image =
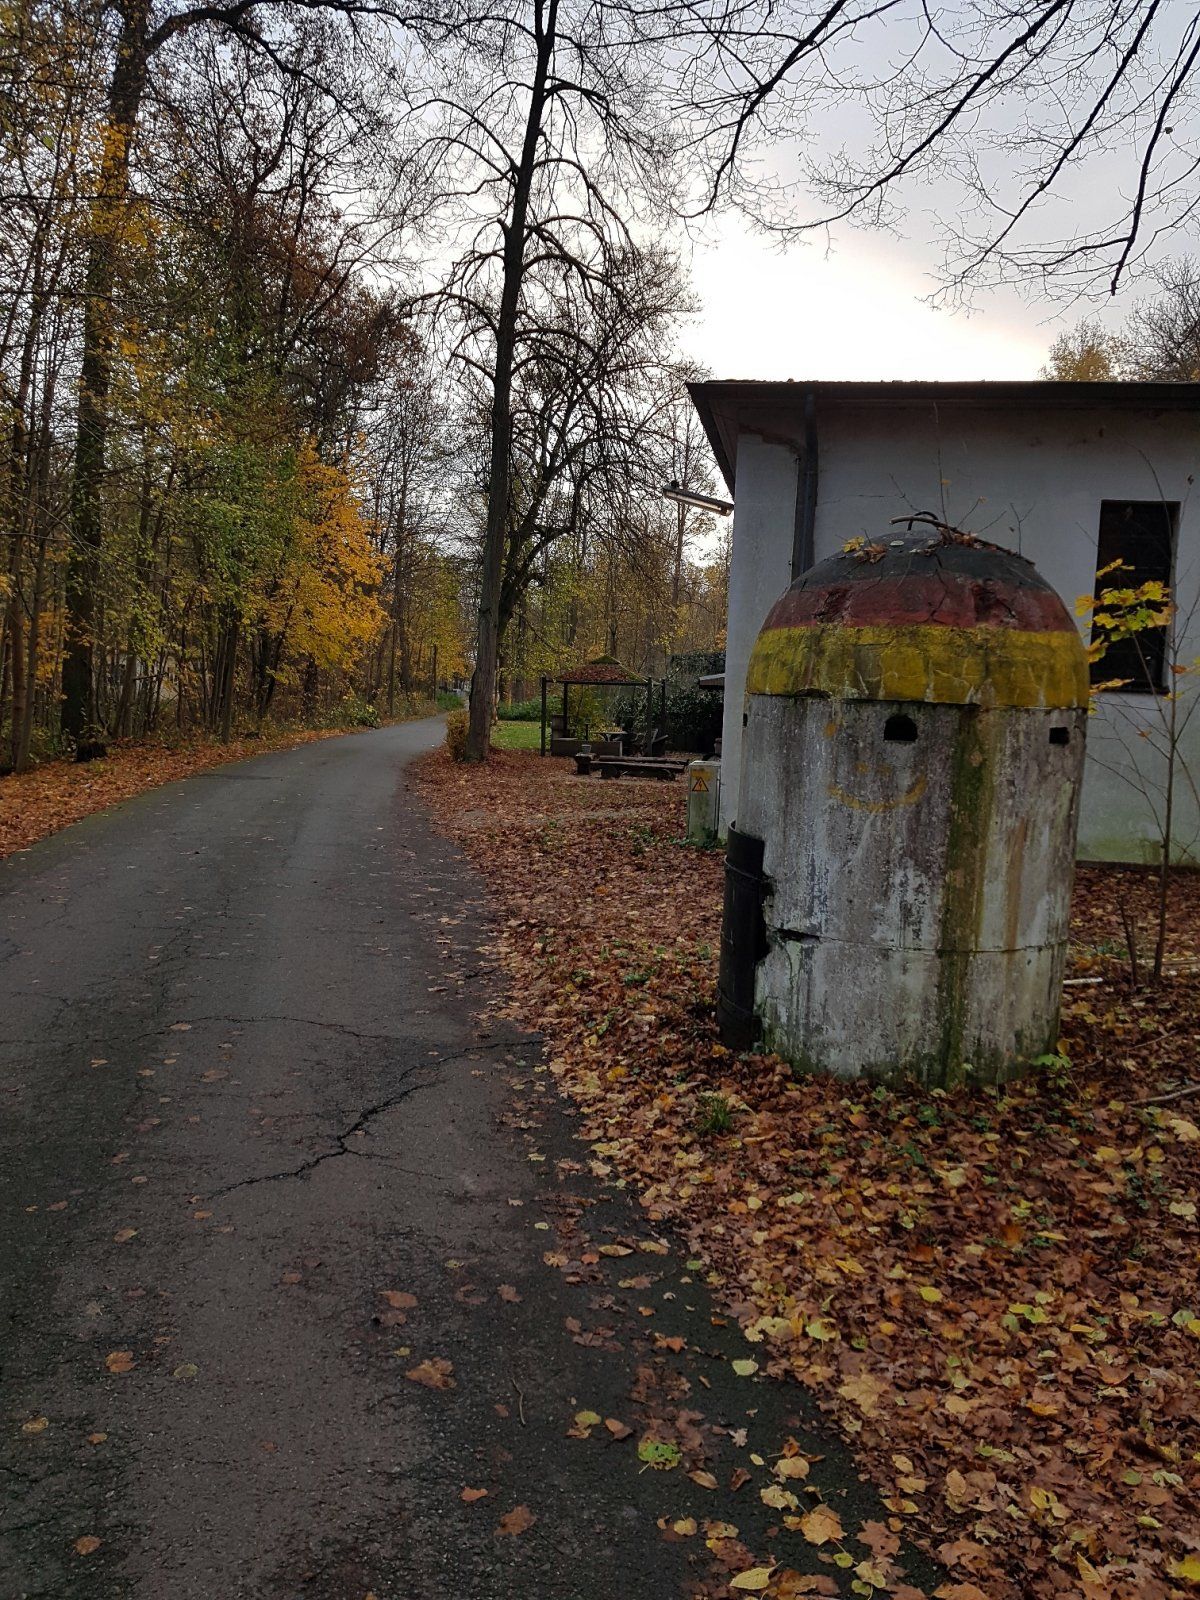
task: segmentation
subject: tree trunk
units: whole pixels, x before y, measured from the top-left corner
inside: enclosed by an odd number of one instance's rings
[[[102,538],[101,499],[106,463],[114,339],[113,299],[117,273],[121,225],[129,189],[129,152],[147,80],[147,0],[130,0],[123,10],[122,27],[108,97],[107,118],[97,192],[93,205],[86,274],[75,454],[70,498],[71,552],[67,583],[67,650],[63,670],[63,728],[76,738],[87,736],[97,727],[94,663],[96,604]]]
[[[28,684],[22,614],[23,604],[18,580],[14,579],[9,605],[9,649],[11,660],[11,690],[10,763],[13,771],[22,771],[20,755],[21,735],[27,712]]]
[[[488,503],[482,565],[475,662],[470,698],[470,721],[465,754],[468,760],[482,761],[487,758],[494,715],[499,650],[502,634],[500,607],[510,499],[511,430],[511,396],[519,303],[525,268],[525,250],[530,194],[537,161],[549,71],[556,43],[557,0],[535,6],[536,57],[522,150],[515,176],[511,208],[504,232],[502,289],[497,321],[491,416]]]
[[[225,744],[229,741],[231,734],[235,684],[236,661],[239,638],[239,630],[236,622],[229,627],[222,664],[220,739]]]

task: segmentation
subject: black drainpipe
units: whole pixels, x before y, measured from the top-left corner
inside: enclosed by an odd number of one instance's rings
[[[791,565],[791,576],[793,580],[813,564],[815,523],[818,493],[818,449],[815,394],[809,389],[805,395],[803,412],[804,424],[803,455],[798,483]]]

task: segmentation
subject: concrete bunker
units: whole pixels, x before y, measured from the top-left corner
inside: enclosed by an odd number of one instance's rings
[[[985,1081],[999,1081],[1055,1046],[1067,936],[1088,698],[1087,658],[1078,632],[1060,597],[1022,556],[940,527],[925,535],[875,543],[859,540],[800,576],[773,607],[758,636],[749,664],[739,799],[727,857],[719,1007],[724,1038],[738,1049],[763,1044],[801,1068],[848,1076],[913,1077],[938,1087],[972,1072]]]

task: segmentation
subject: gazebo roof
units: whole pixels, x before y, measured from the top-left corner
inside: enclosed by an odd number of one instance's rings
[[[643,685],[647,680],[643,677],[638,677],[613,656],[603,655],[560,676],[557,681],[566,684],[601,685]]]

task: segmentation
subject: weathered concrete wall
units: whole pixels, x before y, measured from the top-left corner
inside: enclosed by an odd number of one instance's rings
[[[767,953],[756,970],[755,1001],[767,1044],[801,1067],[848,1075],[911,1075],[933,1084],[948,1083],[969,1067],[991,1082],[1054,1046],[1066,948],[1074,835],[1086,713],[754,695],[749,697],[737,828],[765,841]],[[911,716],[919,734],[914,742],[889,742],[883,735],[893,713]],[[1066,730],[1068,743],[1050,742],[1050,728]]]
[[[936,409],[842,408],[819,416],[819,492],[815,531],[815,558],[830,555],[856,534],[885,537],[889,517],[927,509],[990,540],[1028,555],[1069,604],[1093,587],[1102,499],[1177,500],[1181,505],[1175,588],[1181,614],[1192,618],[1184,659],[1200,656],[1200,506],[1192,498],[1192,479],[1200,454],[1200,420],[1185,413],[985,410],[943,407]],[[723,738],[723,827],[736,816],[745,670],[755,635],[772,603],[786,584],[794,534],[799,442],[802,436],[798,392],[795,411],[762,414],[739,442]],[[1142,734],[1163,711],[1155,696],[1107,694],[1090,722],[1079,843],[1084,858],[1150,860],[1157,834],[1151,805],[1129,781],[1139,770],[1152,793],[1161,789],[1160,765]],[[1185,782],[1177,787],[1179,853],[1200,860],[1200,808]],[[1185,743],[1185,758],[1200,784],[1200,721],[1195,716]]]
[[[741,755],[744,684],[750,655],[766,613],[790,583],[799,466],[796,450],[788,443],[747,434],[739,446],[738,484],[734,514],[733,555],[730,574],[721,755],[724,778],[720,801],[721,826],[724,833],[736,812]]]

